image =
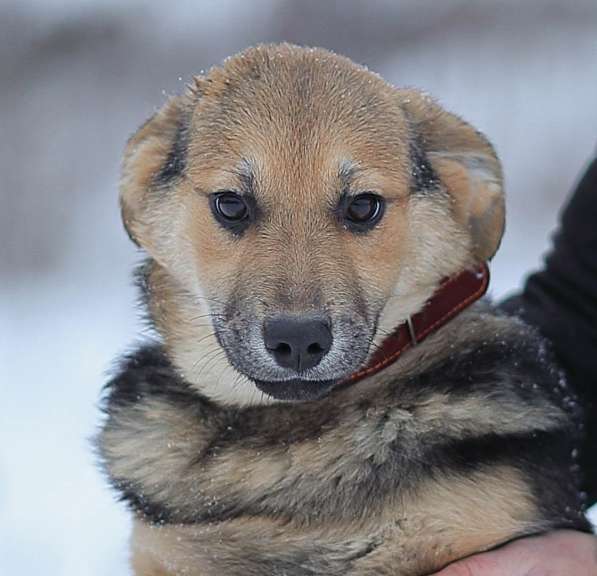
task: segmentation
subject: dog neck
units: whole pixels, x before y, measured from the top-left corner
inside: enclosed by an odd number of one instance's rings
[[[486,293],[489,282],[489,267],[484,263],[471,270],[466,270],[457,275],[443,280],[439,287],[419,312],[411,316],[382,341],[379,347],[365,366],[344,380],[344,384],[353,383],[375,374],[392,364],[401,356],[404,351],[417,345],[479,299]]]

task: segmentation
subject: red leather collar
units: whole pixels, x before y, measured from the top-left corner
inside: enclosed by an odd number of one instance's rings
[[[364,367],[347,378],[343,383],[353,383],[378,372],[396,361],[405,350],[419,343],[485,294],[489,283],[489,270],[487,264],[483,263],[474,269],[465,271],[455,276],[443,280],[438,289],[426,303],[422,310],[414,315],[406,322],[397,327],[395,331],[385,339]]]

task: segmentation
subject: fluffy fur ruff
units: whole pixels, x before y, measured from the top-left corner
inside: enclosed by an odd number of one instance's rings
[[[415,576],[430,573],[455,559],[502,544],[514,538],[557,528],[588,529],[576,483],[573,484],[577,407],[539,337],[520,321],[502,316],[483,303],[468,310],[384,372],[314,402],[225,409],[212,403],[181,379],[160,345],[145,346],[124,360],[116,377],[108,384],[105,405],[107,418],[98,443],[106,472],[120,496],[137,513],[132,559],[139,574],[256,575],[386,575]]]

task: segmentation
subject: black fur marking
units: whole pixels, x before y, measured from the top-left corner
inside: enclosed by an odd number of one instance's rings
[[[348,161],[344,161],[341,165],[338,172],[338,177],[340,181],[340,188],[343,194],[347,193],[350,188],[355,175],[359,173],[359,169],[357,165],[353,163]]]
[[[186,168],[186,164],[188,143],[188,125],[184,113],[178,124],[175,137],[171,148],[164,165],[155,178],[155,184],[158,186],[166,186],[172,183],[173,180],[182,176]]]
[[[119,500],[126,503],[132,511],[141,516],[148,522],[155,525],[162,525],[175,523],[175,515],[173,511],[144,497],[141,490],[137,487],[133,487],[129,481],[115,479],[111,481],[112,486],[116,489],[119,494]]]
[[[210,404],[208,400],[199,395],[179,376],[168,359],[163,349],[159,344],[142,347],[136,352],[124,358],[120,365],[120,369],[116,377],[109,381],[105,387],[108,393],[104,403],[104,411],[109,414],[114,409],[122,408],[141,401],[145,397],[156,397],[167,398],[170,403],[183,405],[196,404],[199,408],[205,403]]]
[[[429,160],[419,139],[411,140],[409,153],[410,155],[412,187],[412,193],[424,193],[438,189],[440,181]]]
[[[534,494],[539,507],[545,518],[559,519],[551,526],[555,529],[573,529],[588,532],[592,531],[591,526],[584,514],[585,504],[584,498],[580,488],[580,476],[576,462],[574,446],[578,446],[574,433],[568,433],[565,429],[548,436],[535,435],[536,442],[532,451],[524,461],[524,470],[529,482],[533,488]]]
[[[255,199],[255,177],[252,165],[249,160],[243,159],[241,162],[240,168],[238,169],[237,174],[241,184],[241,190],[243,194],[248,197]]]

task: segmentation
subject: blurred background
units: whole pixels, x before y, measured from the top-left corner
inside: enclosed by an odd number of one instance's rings
[[[525,274],[540,263],[561,206],[597,144],[597,2],[593,0],[498,0],[494,1],[434,0],[251,0],[144,2],[117,0],[2,0],[0,7],[0,359],[0,571],[7,574],[55,576],[127,575],[126,542],[130,522],[95,468],[89,441],[100,419],[98,397],[114,358],[131,346],[140,333],[130,271],[139,257],[121,227],[117,202],[119,161],[126,139],[164,100],[166,94],[181,91],[193,73],[199,73],[248,45],[273,40],[328,47],[372,68],[393,84],[421,87],[490,136],[503,160],[508,191],[508,226],[503,245],[493,264],[493,295],[499,297],[519,286]]]

